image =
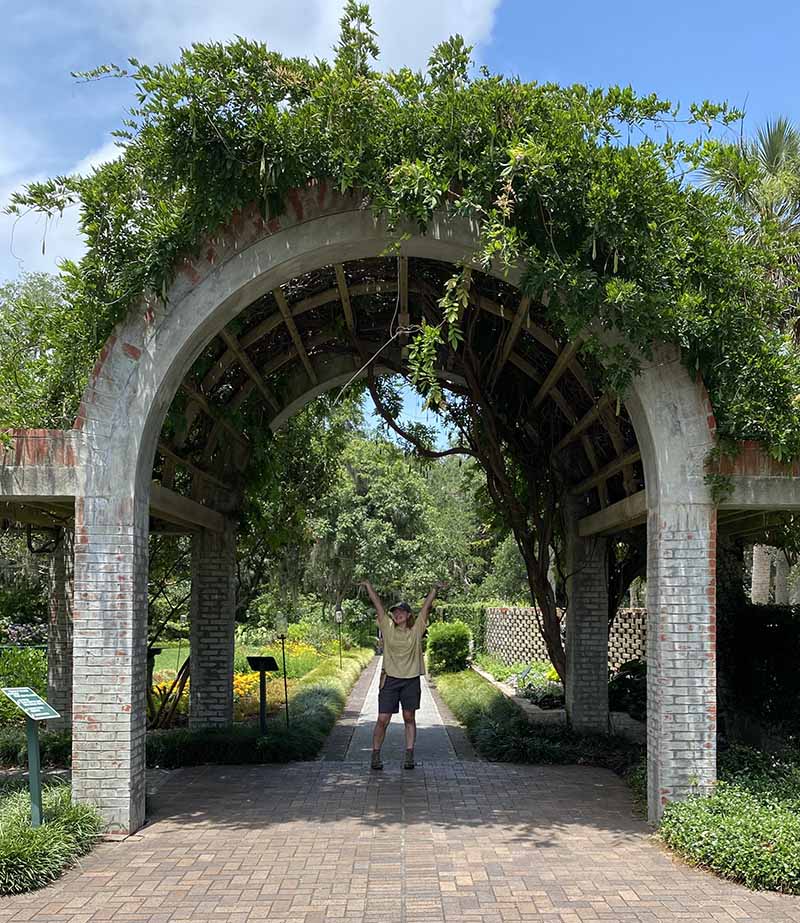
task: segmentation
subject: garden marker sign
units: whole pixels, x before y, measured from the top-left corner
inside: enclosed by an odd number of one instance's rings
[[[31,799],[31,825],[36,828],[42,824],[42,810],[40,754],[37,722],[60,717],[59,713],[29,687],[3,687],[2,692],[26,714],[27,743],[29,774],[29,787]]]

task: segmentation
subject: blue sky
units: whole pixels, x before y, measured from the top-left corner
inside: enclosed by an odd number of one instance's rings
[[[781,0],[763,6],[742,0],[673,0],[668,4],[626,0],[561,2],[530,0],[373,0],[371,6],[381,38],[383,66],[423,66],[432,45],[458,30],[475,46],[476,63],[529,80],[585,83],[597,87],[619,82],[675,100],[725,99],[747,110],[746,128],[752,129],[769,117],[782,113],[800,122],[800,104],[797,97],[797,48],[800,37],[800,3]],[[111,80],[89,85],[77,84],[68,74],[107,62],[123,63],[131,54],[147,61],[170,60],[189,42],[247,34],[287,53],[327,56],[336,38],[342,0],[242,0],[224,4],[188,0],[28,0],[23,4],[3,4],[4,31],[0,44],[0,200],[6,201],[11,191],[30,179],[85,169],[114,155],[110,131],[119,126],[132,91],[129,83]],[[23,270],[54,269],[58,258],[81,254],[73,215],[48,228],[31,216],[18,222],[0,217],[0,280],[13,277]]]
[[[529,0],[374,0],[372,7],[381,38],[384,66],[423,65],[431,46],[456,30],[476,44],[475,59],[493,70],[541,81],[584,82],[594,86],[621,83],[678,100],[726,99],[747,109],[750,128],[778,113],[800,120],[797,92],[796,51],[800,34],[800,4],[782,0],[763,6],[738,0],[675,0],[668,4],[614,0],[605,4],[580,0],[558,3]],[[24,4],[4,4],[4,28],[0,46],[0,199],[28,179],[90,167],[114,154],[109,132],[120,124],[131,89],[128,83],[110,80],[90,85],[78,85],[68,74],[109,61],[123,63],[130,54],[149,61],[172,59],[191,40],[223,39],[237,33],[256,37],[289,54],[327,55],[336,38],[342,0],[242,0],[229,4],[198,3],[194,0],[29,0]],[[40,220],[29,218],[15,224],[0,218],[0,279],[13,277],[22,269],[53,269],[58,258],[80,254],[73,216],[46,230]]]

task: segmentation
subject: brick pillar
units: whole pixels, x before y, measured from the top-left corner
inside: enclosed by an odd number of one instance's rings
[[[770,600],[770,583],[772,558],[770,546],[755,544],[753,548],[753,553],[751,575],[751,602],[758,604],[768,604]]]
[[[567,622],[566,645],[567,669],[565,696],[568,722],[575,730],[605,733],[609,730],[608,686],[608,605],[607,540],[599,537],[583,539],[577,535],[577,518],[573,518],[567,543]]]
[[[145,799],[146,668],[148,547],[148,511],[146,502],[134,502],[132,498],[87,497],[76,498],[73,642],[73,751],[72,784],[75,801],[95,803],[105,818],[109,832],[132,833],[144,823]]]
[[[47,648],[48,678],[48,701],[62,716],[48,722],[48,729],[70,729],[72,722],[72,670],[73,648],[73,600],[74,584],[73,535],[70,530],[63,528],[57,548],[50,559],[50,579]]]
[[[775,580],[775,605],[789,605],[789,578],[790,566],[785,554],[782,549],[776,549],[775,561],[776,565]]]
[[[648,524],[648,620],[647,643],[648,679],[648,802],[651,821],[657,822],[667,801],[684,799],[688,794],[708,792],[716,777],[716,513],[713,505],[662,502],[650,510]]]
[[[204,530],[194,536],[192,542],[192,591],[190,625],[191,676],[190,681],[190,727],[226,726],[233,721],[233,692],[232,688],[234,645],[236,554],[235,531],[229,527],[223,534]]]

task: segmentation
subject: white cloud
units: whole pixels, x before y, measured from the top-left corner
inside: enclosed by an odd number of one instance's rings
[[[195,0],[128,0],[98,7],[98,17],[109,17],[120,46],[149,61],[174,59],[181,48],[197,41],[229,39],[237,34],[263,41],[283,54],[330,58],[338,33],[343,0],[241,0],[234,4],[197,4]],[[371,5],[381,48],[380,62],[383,67],[424,66],[433,45],[459,31],[470,44],[489,40],[499,0],[374,0]]]
[[[80,0],[81,19],[102,45],[151,62],[175,60],[181,48],[197,41],[224,40],[239,34],[266,42],[268,46],[288,55],[332,57],[344,0],[239,0],[235,3],[199,3],[195,0],[121,0],[110,4],[103,0]],[[477,45],[490,39],[499,0],[372,0],[371,6],[381,50],[379,68],[424,67],[434,45],[459,31],[468,43]],[[79,258],[85,248],[77,230],[77,213],[74,209],[50,223],[40,216],[28,215],[20,219],[0,214],[0,280],[18,275],[22,271],[56,271],[59,260]],[[52,158],[58,140],[33,136],[19,126],[0,123],[0,209],[6,205],[12,192],[24,184],[57,173],[84,172],[115,157],[118,151],[111,140],[73,164],[58,165],[53,169]],[[47,125],[47,94],[43,94],[40,124]],[[60,27],[57,16],[49,21],[51,28]]]
[[[85,246],[78,229],[78,213],[76,208],[66,210],[63,217],[48,220],[43,216],[30,213],[20,217],[0,214],[0,280],[13,278],[24,272],[46,271],[56,272],[60,261],[67,259],[78,259],[83,254]],[[67,174],[89,172],[92,168],[114,159],[119,153],[118,149],[111,141],[86,155],[86,156],[63,172]],[[0,209],[7,205],[12,194],[26,184],[44,179],[44,175],[5,175],[0,186]]]

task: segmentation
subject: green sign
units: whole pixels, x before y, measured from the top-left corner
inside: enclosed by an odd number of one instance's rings
[[[29,717],[36,721],[42,721],[60,717],[59,713],[43,699],[31,689],[27,687],[3,687],[1,691]]]

